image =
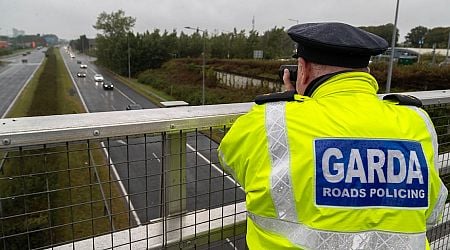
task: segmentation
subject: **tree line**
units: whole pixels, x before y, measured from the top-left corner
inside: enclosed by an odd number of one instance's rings
[[[431,48],[435,46],[437,48],[447,48],[449,43],[450,35],[450,27],[437,27],[429,29],[423,26],[417,26],[410,31],[405,37],[405,45],[417,48],[425,47],[426,48]]]
[[[263,59],[272,59],[289,58],[294,54],[295,44],[288,36],[285,27],[275,27],[261,33],[254,30],[248,31],[235,29],[230,32],[211,33],[198,29],[190,35],[183,30],[178,34],[176,30],[170,32],[156,29],[152,32],[136,33],[132,31],[136,21],[133,17],[126,16],[122,9],[109,14],[105,12],[100,13],[94,26],[98,33],[96,39],[96,48],[95,55],[99,63],[122,75],[128,75],[128,69],[133,76],[149,68],[159,68],[165,62],[173,58],[195,58],[202,57],[204,50],[206,58],[233,59],[246,59],[253,58],[255,51],[262,51]],[[417,47],[421,46],[426,47],[434,43],[439,47],[443,47],[447,40],[442,38],[443,33],[449,34],[450,28],[444,28],[424,29],[420,26],[413,29],[406,37],[406,43]],[[393,24],[388,23],[384,25],[359,27],[380,36],[391,44],[392,38]],[[71,41],[71,46],[81,51],[82,44],[79,39]],[[399,38],[399,33],[397,28],[396,44]],[[417,41],[417,37],[422,38],[420,45]]]

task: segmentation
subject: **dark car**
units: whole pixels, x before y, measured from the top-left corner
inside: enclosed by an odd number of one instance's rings
[[[142,106],[140,104],[134,103],[136,104],[131,104],[127,105],[126,110],[137,110],[142,109]]]
[[[21,59],[22,63],[27,63],[29,61],[26,59],[22,59],[22,61]]]
[[[77,77],[86,77],[86,73],[84,72],[78,72],[77,75]]]
[[[77,64],[81,64],[82,62],[83,61],[79,60],[78,59]]]
[[[114,88],[114,86],[112,82],[103,82],[102,87],[103,85],[103,89],[108,90],[113,90]]]

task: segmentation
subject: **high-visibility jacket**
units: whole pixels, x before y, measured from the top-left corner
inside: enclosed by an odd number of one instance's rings
[[[277,101],[254,106],[250,112],[237,119],[220,144],[218,151],[222,166],[231,173],[244,189],[246,194],[247,222],[247,244],[252,249],[424,249],[429,246],[426,239],[427,226],[434,225],[441,216],[448,191],[438,176],[437,163],[438,147],[437,136],[428,114],[420,108],[381,100],[377,97],[378,84],[370,74],[363,72],[345,72],[331,76],[315,89],[311,97],[295,95],[293,101]]]

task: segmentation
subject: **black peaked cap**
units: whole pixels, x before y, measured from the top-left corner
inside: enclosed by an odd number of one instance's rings
[[[376,55],[380,54],[388,48],[388,43],[383,38],[371,33],[350,25],[342,23],[330,22],[332,23],[310,23],[295,25],[288,29],[288,34],[298,45],[295,57],[301,57],[308,61],[321,64],[352,68],[358,68],[367,67],[370,57]]]

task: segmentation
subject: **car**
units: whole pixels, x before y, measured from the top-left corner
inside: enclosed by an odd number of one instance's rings
[[[102,87],[103,85],[103,89],[108,90],[113,90],[114,88],[114,86],[112,82],[103,82]]]
[[[74,54],[70,54],[71,59],[72,58],[75,58],[75,55]]]
[[[132,104],[127,105],[126,110],[137,110],[142,109],[142,106],[140,104],[134,103]]]
[[[79,60],[78,59],[77,64],[81,64],[82,62],[83,61]]]
[[[27,56],[27,53],[23,53],[22,56]]]
[[[96,74],[94,75],[94,79],[96,82],[100,82],[104,81],[104,79],[102,75],[100,74]]]
[[[29,61],[26,59],[22,59],[22,61],[21,59],[22,63],[27,63]]]
[[[80,68],[85,69],[87,68],[87,65],[86,64],[82,64],[81,63]]]
[[[84,72],[78,72],[77,75],[77,77],[86,77],[86,73]]]

